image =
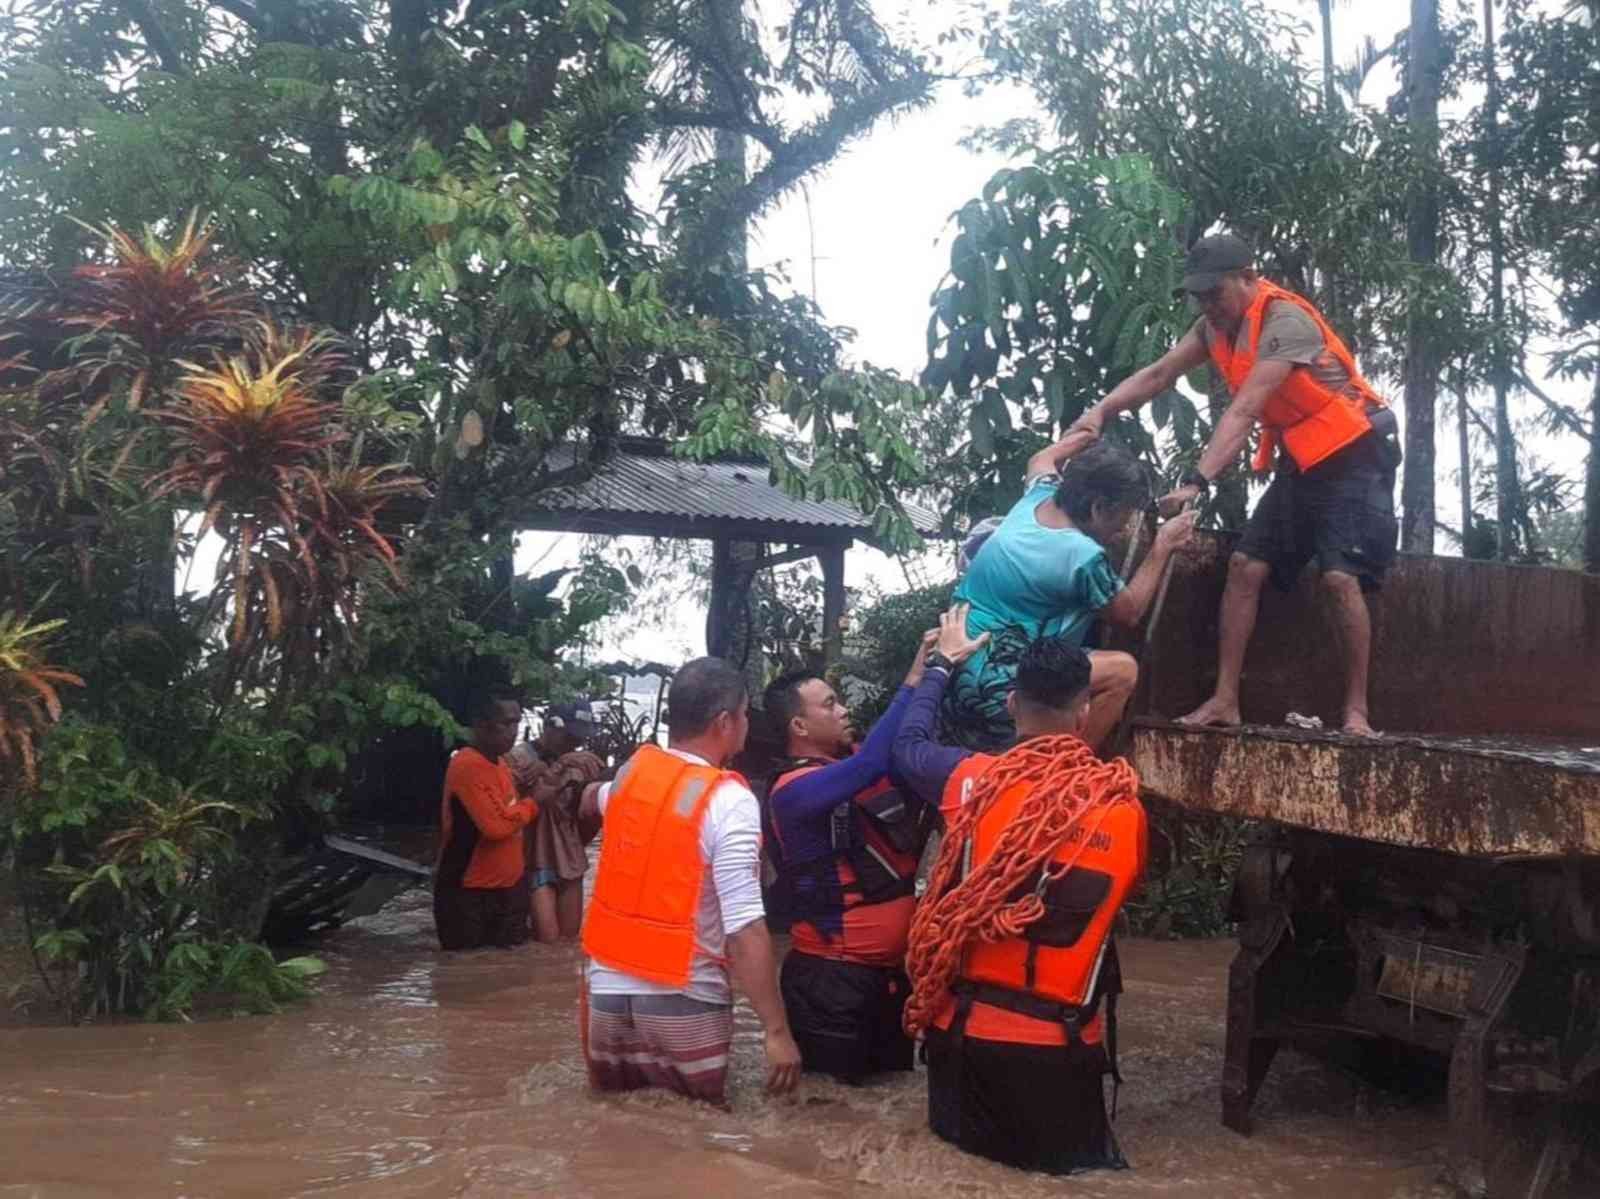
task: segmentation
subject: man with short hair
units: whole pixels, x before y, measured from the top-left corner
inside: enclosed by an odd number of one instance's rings
[[[497,685],[476,698],[471,711],[472,743],[454,753],[448,766],[442,795],[440,848],[436,864],[433,902],[437,933],[443,950],[460,950],[490,946],[509,947],[525,942],[528,934],[528,893],[525,881],[523,831],[538,814],[537,804],[518,798],[512,775],[502,758],[513,746],[523,714],[517,692]]]
[[[1065,637],[1038,638],[1022,653],[1008,701],[1020,740],[1002,755],[976,754],[932,740],[936,712],[949,678],[975,649],[959,607],[942,617],[940,634],[893,748],[893,768],[911,790],[940,807],[948,829],[913,925],[907,967],[914,991],[905,1011],[908,1031],[924,1033],[929,1077],[929,1121],[935,1134],[967,1151],[1022,1169],[1064,1174],[1087,1168],[1127,1166],[1106,1117],[1102,1078],[1115,1072],[1115,1004],[1121,985],[1111,925],[1145,866],[1146,826],[1134,774],[1124,761],[1100,762],[1081,738],[1090,714],[1091,661]]]
[[[782,966],[781,987],[788,1019],[808,1070],[825,1072],[854,1085],[875,1072],[913,1069],[913,1047],[899,1025],[907,988],[902,962],[914,901],[915,875],[931,825],[932,809],[898,790],[889,776],[889,751],[932,639],[930,635],[888,709],[857,750],[847,706],[825,678],[806,670],[781,675],[765,689],[763,706],[786,750],[771,780],[764,808],[767,858],[778,874],[772,893],[791,926],[791,949]]]
[[[610,783],[585,788],[579,823],[601,822],[603,836],[595,883],[582,931],[587,963],[581,1030],[591,1086],[600,1091],[620,1091],[656,1086],[717,1104],[723,1104],[733,1024],[731,980],[748,998],[764,1028],[769,1093],[788,1092],[798,1080],[801,1056],[787,1027],[760,890],[760,815],[756,798],[741,777],[723,768],[744,746],[749,727],[747,687],[741,672],[718,658],[700,658],[681,667],[671,683],[667,703],[669,746],[642,745]]]
[[[507,757],[520,793],[533,799],[539,807],[539,817],[529,829],[530,880],[534,936],[543,943],[576,939],[582,922],[583,882],[588,866],[586,845],[577,821],[577,808],[584,786],[601,778],[604,768],[599,758],[583,748],[595,730],[591,707],[587,701],[549,705],[538,740],[519,744]]]
[[[1265,473],[1277,452],[1277,474],[1251,515],[1230,562],[1221,608],[1218,676],[1212,697],[1180,721],[1200,725],[1240,724],[1239,687],[1244,657],[1255,624],[1261,587],[1269,576],[1280,590],[1289,591],[1307,562],[1315,558],[1331,603],[1347,669],[1342,724],[1346,733],[1371,736],[1367,688],[1372,626],[1364,593],[1377,590],[1395,550],[1394,475],[1401,454],[1392,410],[1361,375],[1349,350],[1309,301],[1258,276],[1249,247],[1237,237],[1225,234],[1202,238],[1189,250],[1182,287],[1203,315],[1164,357],[1131,375],[1079,418],[1071,431],[1099,436],[1107,419],[1136,408],[1172,388],[1182,375],[1210,361],[1233,396],[1195,467],[1161,503],[1170,512],[1202,496],[1244,449],[1253,426],[1261,432],[1253,469]]]

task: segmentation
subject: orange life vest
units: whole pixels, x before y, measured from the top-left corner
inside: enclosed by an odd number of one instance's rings
[[[1063,845],[1052,860],[1075,863],[1057,879],[1043,871],[1027,885],[1040,888],[1046,913],[1017,936],[990,943],[977,942],[968,947],[955,985],[956,1019],[962,1026],[973,1003],[994,1006],[1030,1019],[1063,1025],[1069,1040],[1100,1041],[1101,999],[1113,1004],[1121,986],[1111,929],[1118,910],[1144,873],[1147,850],[1147,816],[1137,799],[1131,797],[1109,805],[1078,829],[1072,843]],[[999,838],[1026,798],[1031,784],[1021,783],[1002,793],[975,826],[964,851],[961,878],[991,857]],[[951,773],[941,807],[948,815],[959,810],[979,777],[998,759],[974,754]],[[1111,1036],[1107,1036],[1108,1050],[1115,1055]]]
[[[649,743],[638,750],[617,775],[607,801],[602,845],[595,884],[583,926],[583,948],[590,957],[609,967],[652,982],[681,987],[688,984],[695,945],[696,919],[705,866],[700,849],[700,829],[711,798],[720,782],[739,777],[708,765],[691,762]]]
[[[931,814],[922,802],[904,795],[886,777],[835,807],[830,814],[829,849],[823,856],[802,860],[786,852],[775,807],[779,790],[792,781],[832,763],[826,759],[789,759],[771,781],[763,807],[765,852],[777,875],[772,896],[791,919],[809,920],[866,905],[884,903],[913,896],[917,868],[931,830]]]
[[[1237,394],[1258,359],[1260,338],[1266,307],[1275,300],[1298,305],[1317,325],[1327,348],[1348,375],[1351,395],[1325,387],[1304,366],[1296,366],[1267,399],[1260,417],[1261,435],[1252,466],[1257,471],[1269,470],[1279,440],[1301,471],[1307,470],[1358,439],[1372,428],[1367,412],[1388,405],[1361,375],[1349,350],[1312,304],[1300,296],[1263,279],[1256,280],[1256,296],[1243,318],[1249,349],[1238,352],[1234,339],[1215,334],[1209,338],[1209,355],[1233,394]]]

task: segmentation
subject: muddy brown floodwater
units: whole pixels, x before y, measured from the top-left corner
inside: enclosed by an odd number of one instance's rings
[[[542,946],[447,956],[435,950],[426,893],[416,891],[332,936],[317,950],[331,966],[315,1002],[277,1016],[162,1026],[140,1024],[0,1030],[0,1199],[40,1196],[515,1196],[901,1196],[1176,1196],[1434,1199],[1444,1131],[1443,1107],[1372,1096],[1314,1060],[1284,1052],[1257,1102],[1258,1132],[1247,1140],[1219,1126],[1217,1094],[1229,943],[1127,942],[1123,951],[1128,990],[1122,1006],[1124,1087],[1117,1130],[1133,1170],[1061,1180],[1017,1172],[962,1154],[927,1132],[922,1073],[855,1090],[807,1076],[798,1100],[771,1101],[760,1095],[761,1043],[753,1016],[739,1012],[731,1111],[712,1110],[659,1094],[601,1099],[588,1094],[576,1040],[576,950]]]

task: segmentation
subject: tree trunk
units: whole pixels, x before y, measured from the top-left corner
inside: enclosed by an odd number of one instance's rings
[[[1498,122],[1499,94],[1493,0],[1483,0],[1485,51],[1485,164],[1487,175],[1487,215],[1491,257],[1492,377],[1495,401],[1497,558],[1505,562],[1515,556],[1521,501],[1517,476],[1516,445],[1511,427],[1508,407],[1509,377],[1505,341],[1504,268],[1504,239],[1501,198],[1501,158]]]
[[[1465,379],[1458,379],[1457,393],[1458,403],[1458,432],[1460,467],[1462,557],[1471,557],[1470,549],[1473,520],[1472,491],[1470,447],[1468,425],[1468,406]]]
[[[748,181],[745,137],[741,133],[719,128],[714,132],[714,157],[730,194],[742,189]],[[715,39],[725,47],[742,46],[748,35],[741,0],[714,0],[708,7],[708,18],[715,26]],[[718,72],[710,72],[707,82],[712,108],[740,112],[744,102],[731,83]],[[741,220],[738,228],[728,232],[727,248],[734,270],[741,273],[748,269],[748,226]]]
[[[1583,566],[1585,571],[1600,574],[1600,362],[1594,370],[1589,418],[1589,450],[1585,480],[1584,503]]]
[[[1436,178],[1439,136],[1438,110],[1443,65],[1437,0],[1412,0],[1408,73],[1409,113],[1413,158],[1407,201],[1408,254],[1422,279],[1427,281],[1436,269],[1439,216]],[[1404,476],[1402,486],[1402,549],[1415,553],[1433,553],[1435,525],[1435,420],[1441,358],[1429,313],[1415,301],[1408,319],[1403,393],[1406,423]]]
[[[1333,112],[1337,101],[1332,28],[1332,8],[1333,0],[1318,0],[1322,39],[1323,73],[1323,97],[1325,109],[1329,113]]]

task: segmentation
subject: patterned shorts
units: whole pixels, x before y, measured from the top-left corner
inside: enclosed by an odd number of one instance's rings
[[[724,1104],[733,1023],[731,1006],[703,1002],[679,995],[589,995],[584,987],[585,1001],[580,1012],[585,1055],[591,1086],[598,1091],[623,1091],[655,1087],[720,1105]]]

